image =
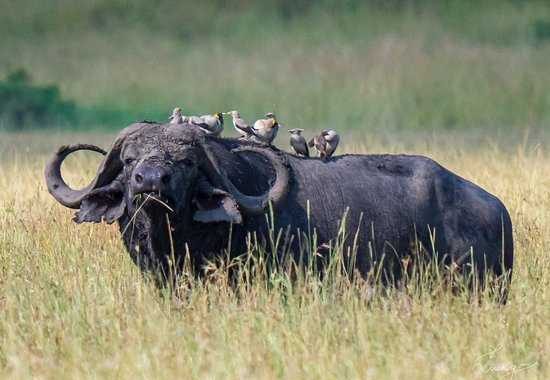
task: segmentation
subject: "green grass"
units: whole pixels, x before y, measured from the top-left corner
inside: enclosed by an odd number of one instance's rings
[[[3,37],[0,52],[0,73],[19,67],[27,69],[39,83],[59,84],[62,94],[80,104],[82,124],[87,125],[121,126],[137,119],[164,119],[173,106],[180,105],[191,114],[238,108],[250,121],[269,110],[275,110],[284,124],[309,128],[331,126],[339,129],[382,130],[390,129],[547,128],[550,121],[550,78],[547,67],[550,56],[550,45],[536,28],[550,20],[550,6],[544,2],[492,1],[480,3],[471,1],[367,3],[327,1],[319,5],[293,7],[291,2],[188,2],[164,1],[154,4],[150,2],[103,1],[75,2],[64,0],[41,2],[31,0],[16,2],[4,0],[0,22]]]
[[[430,285],[429,278],[400,290],[376,289],[373,297],[363,283],[350,283],[338,276],[319,282],[313,277],[291,281],[285,272],[266,277],[258,264],[259,274],[230,288],[225,266],[212,266],[209,280],[200,282],[184,277],[176,297],[158,290],[141,276],[122,246],[119,232],[114,226],[73,224],[70,211],[59,205],[47,193],[42,177],[44,162],[59,144],[77,141],[107,145],[111,140],[110,135],[42,133],[0,134],[0,298],[0,377],[15,378],[256,378],[384,378],[546,379],[550,377],[550,306],[550,207],[549,186],[550,156],[545,144],[548,136],[508,134],[499,139],[452,132],[449,136],[391,134],[391,138],[347,139],[340,152],[402,152],[426,154],[500,197],[509,209],[514,225],[516,253],[513,281],[508,305],[502,307],[484,297],[473,301],[463,294],[454,295],[439,283]],[[83,153],[68,161],[63,170],[72,185],[83,185],[92,177],[99,161]]]

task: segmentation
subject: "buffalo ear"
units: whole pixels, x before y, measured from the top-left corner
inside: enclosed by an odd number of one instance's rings
[[[91,222],[98,223],[104,221],[109,224],[110,224],[119,219],[124,213],[125,209],[124,194],[122,186],[116,179],[114,182],[107,186],[96,189],[92,191],[82,200],[79,211],[75,213],[73,220],[77,223]]]
[[[204,223],[223,222],[227,222],[235,224],[242,224],[242,216],[237,207],[237,202],[229,195],[224,196],[214,196],[206,201],[195,201],[199,209],[194,213],[193,220]]]
[[[235,224],[242,224],[242,216],[238,208],[237,203],[233,197],[227,192],[217,188],[214,188],[204,177],[199,180],[198,192],[193,201],[197,209],[193,216],[193,220],[203,223],[227,222]]]

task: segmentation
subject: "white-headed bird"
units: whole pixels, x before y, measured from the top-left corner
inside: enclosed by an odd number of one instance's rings
[[[325,140],[326,142],[326,157],[329,158],[333,155],[339,143],[340,138],[336,131],[329,129],[330,130],[325,130],[322,132]]]
[[[315,147],[319,154],[320,158],[324,160],[331,157],[334,153],[339,143],[339,135],[333,130],[323,130],[320,135],[316,136],[308,142],[309,147]]]
[[[217,112],[211,115],[191,116],[187,117],[185,121],[191,124],[199,127],[207,134],[216,136],[220,136],[223,130],[223,122],[224,124],[223,115],[221,112]]]
[[[234,128],[240,135],[240,139],[247,139],[255,135],[254,129],[249,125],[248,125],[244,119],[242,119],[238,111],[234,110],[226,112],[226,114],[231,116],[233,122]]]
[[[184,118],[182,114],[182,110],[180,107],[176,107],[172,112],[172,113],[169,118],[170,125],[171,124],[183,124],[184,122]]]
[[[295,153],[300,156],[309,157],[309,150],[308,145],[305,139],[300,133],[304,130],[299,128],[294,128],[287,131],[291,134],[290,139],[290,144]]]
[[[279,124],[274,114],[270,112],[266,114],[264,119],[260,119],[255,122],[253,128],[255,133],[252,139],[258,142],[266,144],[271,145],[277,135],[279,127]]]

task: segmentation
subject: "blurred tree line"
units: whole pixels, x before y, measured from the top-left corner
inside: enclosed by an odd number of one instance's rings
[[[87,29],[113,29],[125,26],[133,28],[140,27],[172,35],[178,35],[182,38],[197,38],[203,36],[218,35],[240,23],[252,19],[289,21],[316,12],[331,14],[356,12],[361,9],[380,10],[391,12],[422,12],[428,9],[435,14],[443,14],[446,18],[453,17],[462,18],[473,11],[491,8],[498,12],[503,3],[513,4],[519,9],[533,3],[547,4],[546,0],[344,0],[210,0],[206,1],[184,0],[93,0],[85,1],[63,0],[52,0],[41,2],[33,0],[0,0],[3,10],[0,16],[0,32],[31,37],[45,33]],[[532,27],[538,37],[546,37],[550,29],[548,20],[542,20]]]
[[[302,100],[307,107],[330,101],[332,91],[342,94],[342,81],[338,77],[348,78],[353,98],[345,104],[350,112],[360,113],[364,93],[358,94],[356,84],[365,78],[361,59],[371,57],[377,46],[373,41],[392,43],[386,36],[399,39],[403,46],[418,44],[427,57],[426,64],[437,60],[438,54],[429,51],[440,48],[455,49],[452,67],[435,62],[433,67],[442,69],[438,74],[431,71],[417,88],[411,85],[414,81],[398,83],[388,99],[374,94],[371,99],[383,105],[392,104],[399,110],[405,108],[399,103],[412,104],[409,114],[417,115],[422,124],[438,124],[463,125],[468,108],[455,104],[480,95],[463,83],[455,93],[452,87],[440,85],[453,77],[452,71],[467,71],[461,59],[468,56],[465,52],[477,55],[478,75],[496,95],[479,100],[494,105],[494,118],[500,121],[512,107],[497,107],[497,98],[506,104],[503,78],[518,77],[517,93],[513,105],[537,121],[549,113],[544,105],[526,106],[527,99],[539,101],[544,95],[540,81],[544,60],[550,53],[550,2],[545,0],[349,0],[80,0],[0,0],[0,127],[21,129],[31,126],[66,125],[123,125],[138,117],[163,118],[173,99],[180,99],[183,91],[167,90],[166,79],[184,70],[201,72],[194,61],[202,60],[201,69],[212,56],[221,61],[228,57],[233,60],[233,70],[238,73],[237,65],[277,72],[282,67],[301,67],[288,52],[318,54],[344,46],[347,55],[340,60],[325,57],[326,65],[319,65],[323,73],[310,76],[311,89],[307,91],[297,84],[300,79],[284,81],[286,91],[307,94]],[[504,63],[526,51],[527,62],[533,70],[519,75]],[[219,84],[195,78],[194,74],[187,78],[195,86],[217,88]],[[207,104],[219,104],[223,95],[198,97],[198,92],[193,95]],[[243,95],[238,98],[243,107],[253,108],[256,102]],[[326,96],[318,96],[318,86],[332,85]],[[448,102],[438,114],[433,103],[442,99]],[[479,110],[471,123],[480,125],[484,111]],[[238,95],[240,83],[230,81],[229,85]],[[263,83],[255,83],[253,91],[262,94]],[[352,70],[340,71],[335,63],[351,66]],[[75,100],[70,100],[61,95],[59,85]],[[133,71],[147,74],[148,78],[126,74]],[[235,98],[231,88],[225,88],[228,98]],[[136,69],[155,63],[150,71]],[[402,78],[408,78],[405,68],[400,67]],[[95,98],[89,94],[89,88],[95,89]],[[279,62],[269,59],[275,53]],[[128,81],[112,81],[119,78],[128,78]],[[273,53],[272,44],[280,50]],[[104,81],[98,87],[97,77]],[[500,54],[503,58],[490,61]]]
[[[55,85],[51,85],[39,86],[32,83],[30,75],[24,69],[18,69],[8,74],[4,81],[0,81],[0,122],[7,127],[22,129],[26,127],[37,125],[45,126],[50,125],[61,125],[76,122],[76,106],[74,102],[62,99],[59,88]]]

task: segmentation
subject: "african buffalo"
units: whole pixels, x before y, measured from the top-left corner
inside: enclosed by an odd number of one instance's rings
[[[48,190],[59,203],[77,210],[74,220],[78,223],[118,221],[126,247],[134,260],[143,269],[160,268],[166,271],[171,255],[181,262],[187,251],[197,268],[229,247],[233,256],[247,251],[247,236],[255,236],[262,241],[268,241],[269,227],[265,213],[272,207],[276,232],[282,230],[290,253],[308,256],[316,253],[300,238],[315,231],[318,246],[335,241],[347,209],[345,224],[347,234],[342,245],[356,247],[356,269],[362,274],[368,273],[376,259],[382,257],[402,259],[411,253],[412,247],[419,244],[442,262],[477,268],[479,273],[491,272],[496,275],[511,274],[513,262],[512,224],[506,208],[495,196],[444,168],[429,158],[409,155],[344,155],[325,160],[294,156],[272,147],[226,138],[207,136],[197,128],[187,124],[177,125],[143,122],[133,124],[120,132],[108,153],[95,146],[82,144],[61,147],[46,166],[45,174]],[[92,150],[106,155],[93,181],[84,189],[74,191],[64,182],[60,169],[63,159],[76,150]]]

